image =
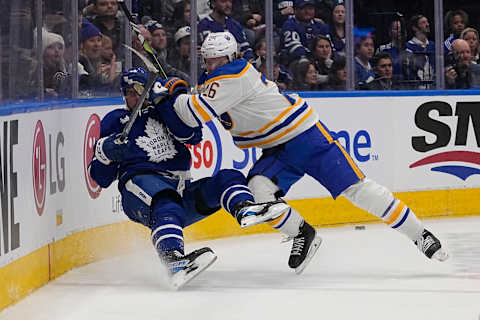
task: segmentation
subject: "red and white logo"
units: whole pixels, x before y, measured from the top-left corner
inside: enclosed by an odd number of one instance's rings
[[[41,216],[43,212],[45,204],[46,192],[46,152],[45,135],[42,123],[40,120],[38,120],[35,128],[33,141],[32,162],[33,188],[37,213]]]
[[[96,142],[100,136],[100,117],[96,114],[92,114],[89,119],[87,123],[84,138],[84,150],[83,154],[84,172],[85,180],[88,192],[91,198],[93,199],[97,198],[100,194],[102,189],[90,176],[88,169],[89,164],[93,158],[95,153],[94,147]]]

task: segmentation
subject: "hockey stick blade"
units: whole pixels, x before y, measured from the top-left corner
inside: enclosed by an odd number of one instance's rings
[[[149,71],[155,73],[159,75],[160,72],[156,66],[145,56],[137,50],[125,44],[124,45],[125,47],[137,55],[144,63]]]

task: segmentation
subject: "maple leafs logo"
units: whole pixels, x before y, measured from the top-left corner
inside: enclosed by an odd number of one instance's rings
[[[151,162],[157,163],[171,159],[177,154],[173,140],[166,129],[164,125],[157,121],[149,117],[145,126],[145,132],[148,136],[142,136],[138,137],[135,141],[138,146],[147,153]]]

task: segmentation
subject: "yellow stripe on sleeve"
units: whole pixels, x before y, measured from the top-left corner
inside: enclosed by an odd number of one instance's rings
[[[207,122],[211,120],[211,118],[208,114],[200,105],[197,100],[196,95],[192,95],[192,101],[194,106],[196,110],[200,115],[205,122]]]

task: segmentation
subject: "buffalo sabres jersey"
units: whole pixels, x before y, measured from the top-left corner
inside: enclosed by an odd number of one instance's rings
[[[291,95],[280,92],[276,84],[268,80],[244,59],[237,59],[232,62],[218,68],[209,74],[203,73],[199,81],[199,89],[200,93],[192,95],[181,94],[176,100],[174,106],[176,112],[187,125],[195,127],[214,118],[218,118],[225,128],[230,131],[236,145],[242,148],[249,148],[253,147],[268,148],[284,143],[311,127],[318,121],[318,116],[308,104],[297,95]]]
[[[175,139],[169,132],[160,115],[153,106],[148,106],[141,110],[133,125],[128,137],[128,154],[125,160],[119,164],[114,162],[107,166],[101,163],[94,158],[90,166],[90,173],[93,179],[103,187],[106,187],[118,177],[120,180],[120,184],[132,176],[141,172],[169,172],[188,171],[190,168],[190,163],[191,157],[190,152],[186,146]],[[107,114],[101,121],[101,129],[100,136],[105,137],[114,134],[121,133],[128,120],[131,113],[126,109],[115,109]]]

